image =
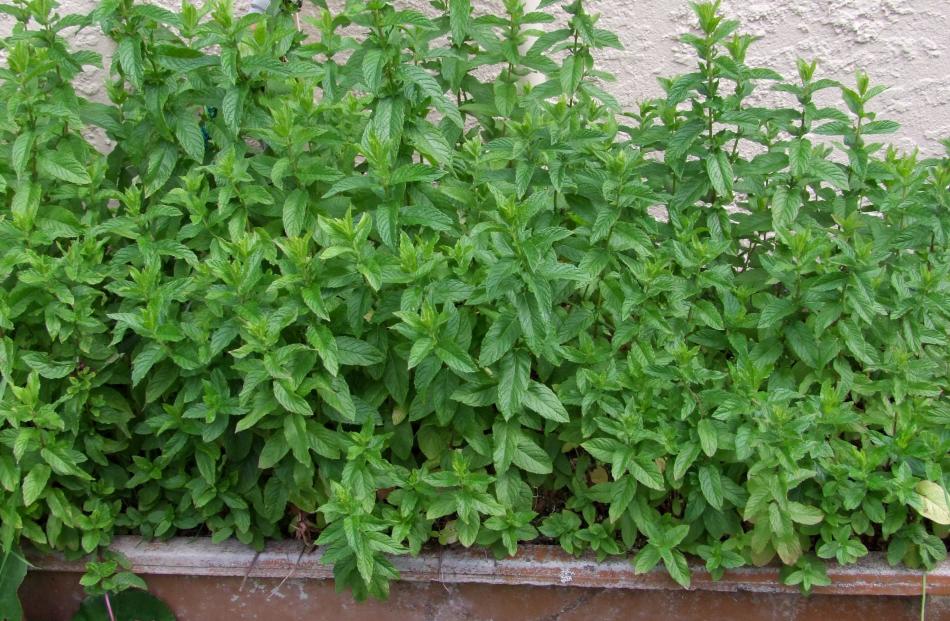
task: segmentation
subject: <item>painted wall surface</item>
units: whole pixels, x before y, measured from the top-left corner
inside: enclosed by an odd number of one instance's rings
[[[770,67],[787,76],[794,75],[795,58],[819,59],[823,75],[852,83],[855,70],[868,70],[874,83],[889,84],[892,88],[879,98],[875,111],[904,125],[900,133],[889,138],[906,149],[918,146],[928,155],[944,152],[938,141],[950,135],[950,0],[724,0],[723,7],[728,16],[741,19],[744,31],[763,38],[750,52],[750,63]],[[601,25],[618,33],[626,49],[602,54],[603,67],[617,75],[617,81],[607,87],[624,105],[632,106],[641,98],[660,94],[655,78],[690,71],[694,62],[689,49],[677,40],[693,23],[687,0],[588,0],[589,11],[602,14]],[[89,29],[74,36],[76,44],[109,55],[110,47],[100,34]],[[90,71],[78,86],[89,97],[101,96],[102,76]],[[60,0],[65,12],[85,12],[95,5],[95,0]],[[500,0],[472,0],[477,12],[499,12]],[[428,0],[394,0],[398,4],[426,9]],[[0,33],[10,30],[10,17],[0,16]],[[246,10],[251,0],[235,0],[239,10]],[[152,0],[172,8],[179,3],[175,0]]]
[[[706,621],[714,618],[735,621],[866,621],[877,619],[889,621],[916,621],[921,618],[921,597],[776,594],[673,590],[641,590],[470,584],[394,582],[389,600],[355,603],[349,593],[336,593],[331,581],[298,579],[250,579],[245,583],[240,577],[145,576],[150,592],[165,601],[181,621],[381,621],[653,621],[660,618],[681,621]],[[20,593],[29,621],[69,621],[84,597],[76,574],[30,572]],[[927,596],[926,620],[947,621],[950,617],[950,598]]]

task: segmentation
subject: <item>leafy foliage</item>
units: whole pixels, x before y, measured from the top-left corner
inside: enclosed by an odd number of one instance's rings
[[[21,0],[2,8],[19,22],[4,44],[9,68],[1,71],[0,213],[0,546],[9,551],[18,541],[79,555],[107,545],[116,531],[162,538],[196,530],[258,546],[291,532],[324,546],[339,586],[382,598],[397,574],[387,555],[417,552],[430,539],[514,554],[519,543],[547,537],[571,553],[628,555],[640,572],[662,564],[677,582],[690,584],[685,554],[701,556],[712,574],[780,558],[787,582],[807,588],[828,581],[820,558],[850,563],[878,548],[893,562],[930,568],[946,556],[950,361],[950,158],[919,160],[872,141],[897,127],[870,111],[880,89],[860,73],[853,89],[815,75],[816,64],[800,61],[795,81],[746,63],[751,38],[709,3],[695,5],[699,29],[684,38],[699,58],[695,72],[662,81],[665,95],[622,114],[593,61],[599,50],[620,45],[577,0],[565,5],[563,27],[547,9],[526,13],[521,0],[505,0],[503,14],[478,14],[469,0],[435,0],[429,16],[378,0],[352,0],[337,14],[322,6],[306,38],[286,11],[237,18],[226,0],[174,12],[129,0],[104,0],[90,16],[58,15],[51,0]],[[105,104],[84,100],[72,81],[97,55],[68,50],[61,31],[97,25],[116,41]],[[90,568],[89,583],[105,590],[136,585],[109,560]],[[763,87],[788,96],[778,108],[755,103]],[[103,155],[84,138],[95,127],[112,141]],[[840,91],[845,107],[820,107],[816,94]]]
[[[21,621],[23,617],[23,611],[17,595],[19,587],[26,575],[28,565],[17,550],[8,550],[0,558],[0,621]]]

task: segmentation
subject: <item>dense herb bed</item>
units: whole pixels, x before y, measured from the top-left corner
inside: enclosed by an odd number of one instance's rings
[[[867,103],[882,91],[861,74],[854,89],[815,76],[815,64],[801,62],[795,81],[745,63],[751,41],[709,3],[696,6],[699,30],[685,38],[700,58],[696,72],[662,82],[667,95],[621,115],[592,59],[596,50],[620,45],[577,1],[565,6],[566,25],[553,24],[551,9],[526,14],[516,0],[500,15],[472,14],[470,0],[435,1],[430,17],[374,0],[314,20],[318,35],[305,39],[285,12],[237,19],[226,4],[176,13],[127,0],[106,0],[89,16],[55,17],[49,0],[3,7],[22,22],[5,44],[0,123],[0,275],[0,537],[5,551],[24,540],[57,550],[93,552],[120,530],[158,538],[192,530],[256,544],[293,534],[325,545],[339,584],[381,597],[396,574],[384,554],[414,552],[431,539],[513,554],[519,542],[548,538],[572,552],[627,556],[644,572],[661,562],[677,582],[690,583],[684,552],[701,556],[713,573],[778,557],[788,566],[784,580],[808,589],[826,580],[821,558],[849,564],[879,546],[893,563],[930,567],[946,556],[950,356],[949,157],[919,161],[872,142],[897,126],[876,118]],[[61,30],[93,23],[117,41],[105,105],[77,97],[71,82],[96,55],[66,50]],[[133,581],[108,562],[93,566],[89,583],[116,589]],[[93,126],[106,131],[112,146],[102,155],[83,138]],[[778,90],[778,107],[758,105],[749,97],[764,89]],[[845,106],[817,104],[836,92]]]

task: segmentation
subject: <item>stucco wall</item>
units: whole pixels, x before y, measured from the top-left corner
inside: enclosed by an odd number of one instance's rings
[[[930,154],[943,152],[939,140],[950,135],[950,0],[724,0],[724,12],[741,20],[744,31],[763,38],[750,49],[750,62],[774,68],[787,77],[794,77],[796,58],[819,59],[822,74],[852,84],[855,70],[866,69],[874,82],[891,85],[891,89],[880,97],[874,109],[904,125],[900,133],[892,137],[895,142],[906,147],[917,145]],[[618,32],[626,48],[604,60],[608,68],[619,76],[614,92],[626,103],[657,92],[654,76],[689,71],[693,60],[687,47],[675,41],[692,23],[689,7],[684,0],[597,0],[590,5],[602,14],[602,24]]]
[[[819,59],[824,75],[852,82],[855,69],[867,69],[874,82],[892,85],[891,89],[879,98],[876,110],[904,126],[891,140],[904,147],[920,146],[926,154],[939,154],[944,150],[937,141],[950,135],[950,0],[724,0],[724,12],[743,21],[745,31],[763,38],[750,52],[751,62],[772,67],[787,76],[793,75],[795,58]],[[687,0],[589,0],[589,9],[602,15],[601,25],[618,33],[627,49],[603,54],[604,68],[616,74],[619,80],[608,88],[626,105],[632,105],[639,99],[659,93],[655,77],[689,71],[693,61],[688,49],[677,41],[678,35],[686,31],[693,22]],[[109,46],[93,30],[78,34],[77,44],[109,54]],[[95,4],[94,0],[61,0],[64,12],[86,12]],[[102,77],[93,74],[86,76],[79,88],[89,96],[96,96]],[[477,12],[498,11],[499,0],[473,0]],[[425,8],[428,0],[396,0],[396,3]],[[10,27],[10,18],[0,15],[0,32]],[[156,0],[171,8],[178,5],[177,0]],[[247,6],[251,0],[234,0],[241,9]]]

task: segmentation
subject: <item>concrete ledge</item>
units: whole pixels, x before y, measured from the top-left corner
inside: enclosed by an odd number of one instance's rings
[[[600,563],[590,556],[572,557],[556,546],[524,545],[516,557],[497,560],[486,551],[457,548],[437,548],[425,550],[417,557],[394,557],[393,561],[405,582],[468,583],[647,590],[681,590],[661,569],[637,576],[628,560],[613,557]],[[146,575],[215,576],[227,577],[332,579],[332,568],[320,563],[320,549],[301,555],[301,543],[293,541],[272,542],[260,553],[234,540],[215,545],[207,538],[181,538],[149,542],[137,537],[118,537],[110,548],[125,555],[132,562],[134,572]],[[815,588],[816,593],[848,595],[912,596],[921,594],[923,572],[888,565],[882,555],[875,554],[852,566],[830,566],[828,573],[833,585]],[[691,562],[693,576],[691,590],[729,592],[795,593],[798,589],[780,584],[778,566],[748,567],[730,571],[719,581],[713,581],[698,562]],[[35,555],[29,555],[35,571],[84,572],[84,561],[69,561],[58,555]],[[941,596],[950,595],[950,562],[945,562],[927,576],[927,594]]]

